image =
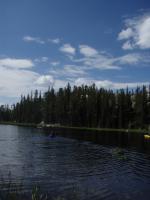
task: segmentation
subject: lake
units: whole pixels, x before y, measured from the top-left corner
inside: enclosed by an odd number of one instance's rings
[[[134,142],[132,136],[127,135],[132,139],[132,142],[125,144],[122,139],[118,140],[114,133],[114,137],[108,133],[106,139],[103,133],[100,140],[92,141],[92,132],[88,134],[87,139],[82,138],[82,133],[75,134],[64,131],[56,134],[55,137],[50,137],[49,133],[39,129],[5,125],[0,125],[0,178],[0,182],[7,182],[10,178],[13,183],[18,184],[22,183],[24,193],[30,193],[33,187],[36,185],[40,186],[41,190],[47,193],[52,197],[56,197],[60,196],[66,199],[96,200],[105,199],[117,200],[118,199],[134,199],[139,200],[143,199],[147,200],[150,199],[150,157],[149,148],[150,144],[144,143],[140,140],[138,135],[133,136],[138,138]],[[121,138],[121,134],[117,137]],[[123,138],[127,138],[124,135]]]

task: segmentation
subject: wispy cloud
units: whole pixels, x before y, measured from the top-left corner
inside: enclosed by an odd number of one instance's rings
[[[125,50],[131,50],[136,48],[145,49],[149,49],[150,47],[150,13],[148,13],[141,16],[133,17],[135,18],[125,20],[125,27],[118,35],[118,40],[126,40],[122,47]]]
[[[34,42],[40,44],[45,44],[45,41],[39,38],[39,37],[25,36],[24,35],[23,40],[26,42]]]
[[[83,77],[76,79],[75,81],[75,85],[78,85],[79,86],[83,84],[84,85],[89,85],[94,84],[99,88],[114,89],[124,89],[128,87],[129,88],[136,88],[137,86],[148,85],[149,85],[149,82],[115,82],[107,80],[97,80],[90,78],[81,78]]]
[[[81,68],[83,68],[82,66],[74,65],[66,65],[61,69],[59,68],[55,69],[51,68],[53,69],[50,69],[49,73],[58,78],[62,77],[67,78],[71,78],[80,76],[88,74],[87,73],[86,71]]]
[[[36,58],[34,61],[38,63],[44,63],[48,62],[49,58],[45,56],[44,57]]]
[[[70,44],[65,44],[59,48],[60,51],[71,55],[75,55],[76,51],[76,49]]]
[[[114,59],[111,55],[106,53],[107,52],[102,51],[98,51],[98,50],[90,46],[86,45],[79,45],[80,58],[69,57],[72,62],[79,63],[80,66],[83,66],[84,69],[91,70],[95,68],[101,70],[103,70],[120,69],[120,66],[116,64]]]
[[[56,44],[60,44],[61,40],[60,38],[52,38],[54,39],[49,38],[44,40],[39,37],[35,37],[27,35],[28,36],[24,36],[23,39],[25,42],[34,42],[40,44],[45,44],[49,42],[50,43]]]
[[[58,89],[66,86],[68,82],[69,82],[71,86],[77,85],[76,86],[86,85],[90,85],[95,84],[97,88],[114,89],[126,89],[127,87],[130,88],[135,89],[138,85],[139,87],[144,85],[148,86],[150,83],[150,82],[116,82],[112,81],[105,79],[107,80],[100,80],[89,77],[83,77],[78,76],[78,78],[76,77],[69,78],[63,79],[61,79],[57,77],[55,78],[51,75],[43,75],[38,78],[36,82],[37,86],[43,87],[45,88],[49,86],[53,86],[56,90]]]
[[[79,45],[79,51],[82,57],[77,59],[73,57],[70,58],[72,62],[77,63],[79,63],[79,65],[84,67],[85,70],[91,70],[95,68],[101,70],[118,70],[122,69],[125,65],[130,65],[135,66],[140,64],[141,66],[145,63],[150,63],[150,56],[146,55],[142,53],[133,53],[127,54],[120,56],[116,57],[112,55],[105,52],[99,51],[96,49],[87,45]]]
[[[28,59],[23,59],[9,58],[10,57],[6,58],[0,59],[0,67],[4,67],[11,68],[21,69],[30,68],[34,66],[34,64],[32,60]]]
[[[53,66],[57,66],[61,63],[59,61],[56,61],[49,63]]]
[[[129,53],[131,54],[127,54],[120,57],[115,58],[114,61],[115,62],[121,65],[127,65],[125,64],[132,65],[136,65],[142,62],[143,62],[143,61],[146,57],[145,55],[137,53]],[[150,61],[150,56],[149,58],[149,63]]]
[[[11,97],[20,97],[21,94],[25,95],[36,89],[43,91],[47,90],[48,86],[54,86],[54,88],[58,89],[58,88],[66,86],[67,82],[70,82],[71,85],[81,85],[83,84],[90,85],[93,83],[95,83],[97,87],[102,87],[109,88],[113,89],[126,88],[127,86],[133,88],[139,85],[139,86],[144,84],[147,85],[150,83],[146,82],[133,82],[135,83],[129,82],[127,83],[115,82],[108,80],[99,80],[94,78],[90,78],[86,71],[83,68],[83,66],[75,65],[66,65],[61,69],[51,69],[48,74],[43,75],[33,71],[32,72],[30,68],[28,70],[28,67],[24,69],[24,68],[17,66],[17,68],[13,66],[13,67],[7,64],[8,65],[0,65],[0,72],[1,76],[0,81],[0,92],[1,96],[5,96],[6,98]],[[21,59],[15,59],[18,60],[23,60]]]
[[[58,44],[62,41],[60,40],[62,39],[58,38],[51,39],[49,37],[48,42],[50,42],[54,44]]]

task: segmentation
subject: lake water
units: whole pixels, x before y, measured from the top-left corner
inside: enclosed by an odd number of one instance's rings
[[[0,181],[9,181],[10,177],[13,183],[22,183],[24,192],[28,193],[36,185],[40,186],[41,190],[48,193],[50,196],[55,197],[60,196],[69,199],[93,200],[110,199],[117,200],[117,199],[150,200],[150,153],[140,145],[140,148],[135,145],[128,145],[130,146],[123,145],[119,148],[123,153],[123,160],[116,152],[118,151],[117,144],[106,142],[98,144],[88,141],[81,140],[73,138],[63,137],[61,133],[52,138],[41,130],[30,128],[24,128],[24,127],[0,125],[0,176],[3,177]]]

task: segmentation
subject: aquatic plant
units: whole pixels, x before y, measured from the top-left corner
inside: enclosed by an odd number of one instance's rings
[[[127,160],[127,156],[125,154],[124,150],[118,147],[112,150],[112,156],[113,156],[120,160]]]
[[[48,198],[47,194],[42,194],[39,187],[35,186],[32,191],[32,200],[48,200]]]

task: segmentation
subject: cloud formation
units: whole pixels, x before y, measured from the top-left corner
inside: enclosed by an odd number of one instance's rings
[[[72,62],[77,63],[79,63],[79,66],[83,66],[84,69],[87,70],[97,69],[102,70],[118,70],[122,69],[125,65],[130,65],[135,66],[139,64],[142,66],[142,64],[146,63],[150,63],[150,56],[144,54],[138,53],[130,53],[120,56],[116,57],[112,55],[105,52],[98,51],[98,50],[94,48],[87,45],[79,45],[79,49],[81,56],[82,57],[78,59],[70,57],[72,58],[70,58]]]
[[[35,62],[40,63],[44,63],[48,62],[49,58],[45,56],[42,57],[34,59]]]
[[[30,68],[34,66],[34,62],[33,64],[32,60],[28,59],[24,59],[8,58],[4,58],[0,59],[0,67],[4,67],[11,68],[21,69]]]
[[[52,69],[48,72],[57,78],[63,77],[64,78],[68,78],[73,79],[71,78],[77,77],[82,75],[86,75],[87,74],[85,70],[81,68],[83,68],[82,66],[74,65],[65,65],[62,69],[58,68],[60,69],[56,68],[58,69]]]
[[[70,44],[65,44],[59,48],[60,51],[68,54],[75,55],[76,51],[76,49]]]
[[[35,82],[37,85],[46,87],[51,86],[54,84],[54,80],[53,76],[49,75],[42,75],[40,76],[39,76],[37,80]]]
[[[39,38],[39,37],[25,36],[24,35],[23,40],[26,42],[34,42],[40,44],[45,44],[45,41]]]
[[[46,90],[48,86],[52,84],[53,80],[52,76],[48,75],[45,76],[31,70],[34,65],[33,61],[29,59],[11,58],[2,58],[4,59],[0,59],[0,97],[5,97],[9,98],[16,97],[20,97],[21,94],[25,95],[36,89],[43,90],[41,91]]]
[[[57,38],[51,39],[49,37],[48,42],[50,42],[54,44],[59,44],[61,42],[60,38]]]
[[[122,83],[105,79],[96,79],[97,75],[95,73],[99,70],[119,70],[133,66],[141,66],[146,63],[146,64],[150,63],[150,55],[141,52],[135,53],[128,53],[119,56],[115,56],[104,51],[99,50],[86,44],[82,44],[75,48],[71,44],[67,43],[65,44],[61,44],[57,46],[57,50],[62,52],[66,56],[64,60],[59,60],[59,57],[55,58],[48,57],[44,56],[31,60],[32,59],[12,58],[10,57],[0,58],[0,92],[1,96],[8,97],[20,97],[21,94],[25,95],[36,89],[43,91],[46,91],[49,86],[53,86],[56,90],[61,87],[65,87],[68,82],[72,85],[81,85],[83,84],[90,85],[94,83],[99,88],[101,87],[115,89],[125,88],[127,87],[134,88],[143,84],[148,85],[148,82],[122,82]],[[143,30],[150,30],[146,28],[142,28],[142,23],[144,27],[148,27],[149,20],[147,22],[148,16],[144,16],[143,21],[138,22],[134,19],[135,23],[133,25],[133,20],[126,22],[128,26],[123,30],[120,33],[118,37],[119,40],[125,40],[123,47],[125,49],[133,49],[138,47],[142,49],[143,47],[147,49],[149,35],[143,34]],[[42,41],[39,37],[24,36],[24,41],[29,42],[35,42],[41,44],[45,44],[49,42],[56,44],[60,44],[60,39],[56,38]],[[145,40],[142,40],[142,36],[137,40],[134,39],[135,35],[135,30],[138,30],[138,34],[144,35]],[[140,23],[139,30],[132,27],[137,27],[137,23]],[[43,65],[42,71],[38,69]],[[37,66],[37,69],[32,67]],[[146,39],[147,45],[145,42]],[[36,72],[33,70],[37,70]]]
[[[20,97],[21,94],[26,94],[32,90],[35,89],[33,82],[37,79],[39,75],[36,73],[32,71],[21,69],[8,68],[0,66],[0,75],[1,73],[0,82],[0,92],[1,96],[10,97]]]
[[[57,66],[61,63],[58,61],[54,61],[50,63],[52,66]]]
[[[129,83],[125,82],[115,82],[107,80],[97,80],[90,78],[81,78],[83,77],[76,79],[75,81],[75,85],[78,85],[79,86],[83,84],[84,85],[89,85],[94,84],[99,88],[114,89],[124,89],[128,87],[129,88],[136,88],[137,86],[148,85],[149,85],[149,82],[127,82]]]
[[[21,94],[25,95],[36,89],[40,90],[41,91],[46,91],[49,86],[53,86],[55,89],[59,89],[61,87],[65,87],[69,81],[72,86],[74,85],[78,85],[78,86],[83,84],[90,85],[94,83],[95,83],[98,88],[102,87],[109,88],[113,89],[126,88],[127,86],[133,88],[137,86],[138,85],[147,85],[150,83],[146,82],[137,82],[131,83],[133,82],[125,83],[115,82],[108,80],[100,80],[89,77],[87,73],[79,66],[69,65],[65,65],[63,69],[54,70],[50,70],[47,74],[40,74],[31,70],[27,68],[25,69],[21,68],[9,67],[0,65],[0,72],[1,76],[0,81],[0,91],[1,97],[9,98],[20,97]]]
[[[86,57],[94,57],[98,55],[98,51],[95,49],[87,45],[79,45],[79,49],[80,53]]]
[[[125,27],[118,35],[118,40],[123,40],[125,41],[122,47],[125,50],[131,50],[136,48],[143,49],[149,49],[150,47],[150,13],[144,15],[125,20]]]

